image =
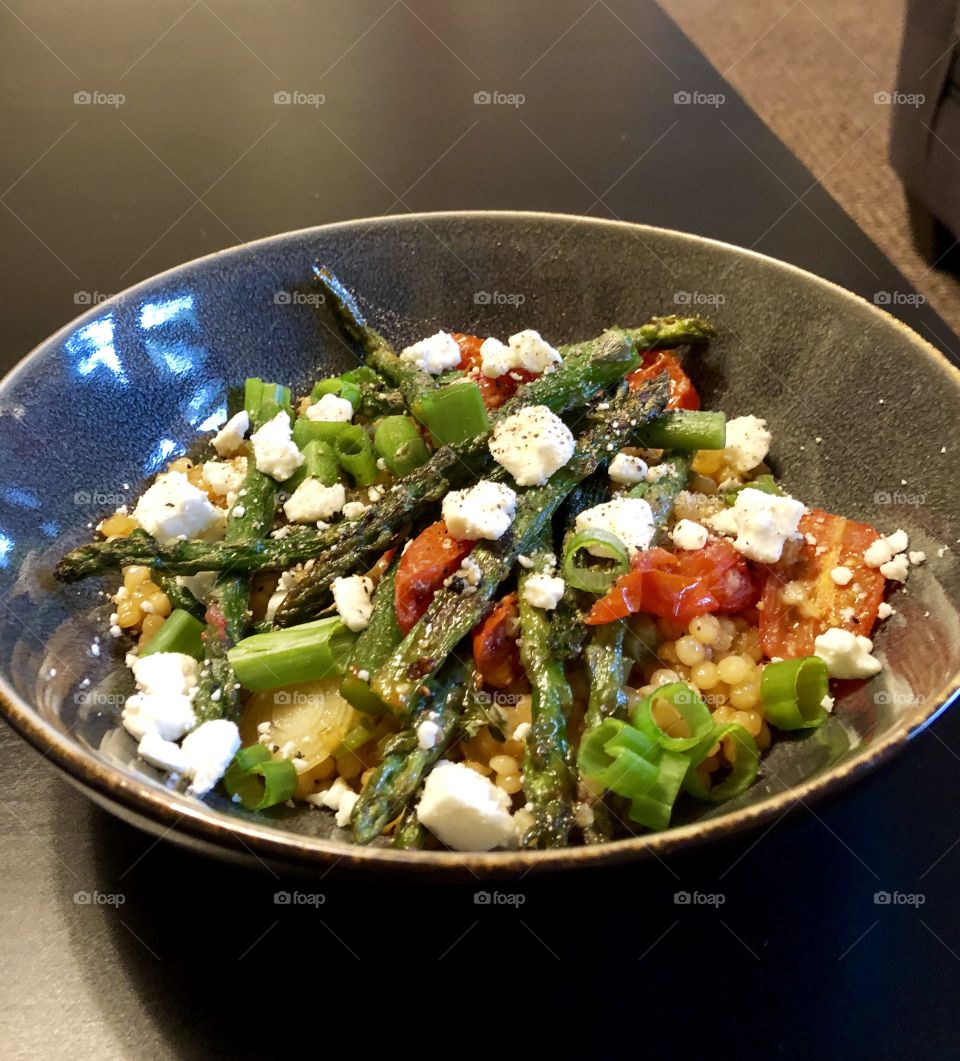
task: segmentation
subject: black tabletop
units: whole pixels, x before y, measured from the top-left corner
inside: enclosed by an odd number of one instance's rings
[[[960,887],[960,715],[947,713],[892,764],[831,802],[800,807],[762,832],[681,857],[562,878],[538,876],[470,887],[330,873],[309,881],[210,862],[137,832],[86,802],[8,730],[0,732],[0,941],[4,1056],[163,1057],[329,1049],[345,1042],[362,1056],[385,1040],[394,1055],[546,1048],[577,1026],[589,1027],[594,1046],[649,1052],[659,1038],[676,1055],[888,1056],[953,1054],[960,937],[954,897]],[[185,259],[274,232],[360,216],[453,208],[514,208],[586,213],[677,228],[741,244],[803,266],[866,296],[897,291],[890,308],[944,349],[956,340],[934,314],[914,303],[905,280],[651,0],[455,3],[431,0],[259,4],[174,0],[124,6],[96,0],[69,8],[22,0],[0,5],[3,150],[0,154],[0,313],[4,369],[88,303]],[[550,1003],[543,998],[541,962],[580,962],[562,974]],[[443,992],[432,962],[466,960]],[[625,977],[599,971],[609,958],[626,962]]]

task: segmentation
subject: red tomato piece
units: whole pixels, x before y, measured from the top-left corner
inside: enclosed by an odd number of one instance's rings
[[[760,584],[753,574],[748,564],[729,542],[712,536],[703,549],[678,552],[679,573],[701,579],[718,602],[716,611],[725,614],[733,614],[756,606],[760,596]]]
[[[441,520],[429,526],[414,539],[401,558],[395,578],[395,606],[398,625],[405,635],[424,613],[444,581],[458,569],[463,558],[469,554],[475,543],[470,540],[458,540],[447,532],[445,523]]]
[[[473,633],[473,652],[475,664],[484,682],[497,688],[507,688],[521,680],[524,675],[516,639],[519,626],[518,597],[517,593],[510,593],[500,600],[485,620],[478,624]]]
[[[674,354],[664,350],[650,350],[643,355],[640,367],[626,376],[630,389],[637,389],[645,383],[654,379],[665,371],[671,381],[666,409],[674,409],[700,410],[701,406],[700,398],[689,377]]]
[[[595,603],[585,620],[588,625],[598,625],[611,622],[637,612],[642,612],[686,622],[697,615],[718,610],[718,602],[702,578],[681,573],[681,559],[658,546],[641,552],[635,557],[630,571],[616,580],[603,598]]]
[[[497,409],[514,395],[520,385],[536,378],[537,375],[520,369],[514,370],[494,379],[483,375],[480,369],[481,363],[480,348],[484,340],[478,336],[459,333],[451,333],[461,349],[461,360],[459,368],[472,373],[471,378],[478,384],[485,407],[490,411]]]
[[[804,543],[796,558],[768,567],[760,605],[760,644],[767,656],[790,658],[812,654],[816,637],[831,627],[840,627],[868,637],[876,621],[886,582],[878,570],[868,567],[862,557],[866,548],[880,536],[874,527],[818,510],[813,510],[801,519],[799,531],[813,540]],[[848,567],[854,576],[846,586],[839,586],[832,580],[831,573],[838,566]]]

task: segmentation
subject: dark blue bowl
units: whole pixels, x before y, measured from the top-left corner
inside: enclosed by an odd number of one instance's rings
[[[283,235],[209,256],[153,278],[92,308],[35,350],[0,385],[0,601],[0,698],[7,720],[69,778],[105,808],[151,831],[218,854],[309,865],[344,858],[362,864],[493,873],[521,872],[532,863],[563,868],[660,852],[758,823],[853,779],[900,747],[956,696],[960,666],[960,577],[949,546],[956,541],[960,493],[951,446],[960,400],[960,374],[916,334],[866,302],[814,276],[757,254],[680,233],[582,218],[516,213],[446,213],[352,222]],[[126,688],[121,645],[105,635],[107,582],[60,588],[50,578],[55,559],[88,538],[95,523],[119,504],[134,499],[147,478],[211,427],[224,408],[227,387],[252,374],[303,384],[352,360],[329,320],[313,311],[305,283],[314,260],[326,263],[357,291],[378,327],[399,344],[444,328],[500,335],[534,326],[556,344],[691,306],[708,314],[720,328],[697,378],[706,402],[733,415],[750,412],[767,417],[775,436],[773,456],[789,490],[808,503],[868,520],[887,532],[901,525],[930,560],[916,571],[877,640],[887,668],[873,683],[850,686],[827,725],[804,738],[781,741],[767,758],[761,781],[742,797],[667,831],[600,847],[544,852],[469,855],[351,847],[326,812],[308,809],[247,813],[215,794],[202,803],[168,791],[117,724]]]

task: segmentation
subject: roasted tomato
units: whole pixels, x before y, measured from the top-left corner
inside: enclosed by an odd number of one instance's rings
[[[497,409],[513,395],[521,384],[538,377],[524,370],[515,370],[494,379],[484,376],[480,369],[481,363],[480,348],[484,340],[478,336],[459,333],[451,333],[461,349],[461,361],[459,367],[464,371],[477,370],[472,377],[479,387],[486,408],[491,411]]]
[[[665,372],[669,375],[670,387],[666,409],[678,409],[697,410],[701,408],[700,398],[689,377],[683,369],[675,355],[665,350],[651,350],[643,355],[641,366],[626,376],[630,389],[636,389]]]
[[[629,572],[616,580],[605,596],[596,602],[585,620],[588,625],[598,625],[641,612],[685,622],[696,616],[712,612],[730,613],[742,611],[756,605],[759,589],[747,564],[729,543],[711,538],[703,549],[672,554],[658,547],[643,551],[634,559]]]
[[[429,526],[413,540],[401,558],[395,578],[395,606],[398,625],[405,635],[424,613],[443,582],[455,572],[473,547],[474,541],[455,539],[447,530],[442,520]]]
[[[798,530],[808,537],[795,558],[768,568],[760,605],[760,643],[766,655],[788,658],[813,654],[815,637],[831,627],[840,627],[867,636],[871,634],[883,596],[886,580],[878,570],[868,567],[862,558],[866,548],[881,535],[868,525],[817,510],[813,510],[802,518]],[[836,567],[848,567],[853,577],[847,585],[836,585],[831,574]]]
[[[510,593],[500,600],[489,615],[473,630],[473,652],[475,664],[484,682],[497,688],[507,688],[517,683],[524,675],[517,644],[517,634],[519,625],[518,610],[518,597],[516,593]]]

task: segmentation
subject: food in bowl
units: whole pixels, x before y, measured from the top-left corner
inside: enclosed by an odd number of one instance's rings
[[[682,801],[725,802],[754,784],[772,740],[819,727],[835,706],[830,681],[869,679],[882,668],[870,638],[876,623],[894,612],[884,595],[924,559],[899,528],[887,534],[786,495],[766,463],[773,436],[764,418],[702,410],[695,385],[697,353],[715,333],[700,317],[664,317],[557,348],[532,329],[501,339],[441,331],[398,352],[367,323],[353,297],[327,269],[316,270],[316,282],[361,356],[358,368],[320,381],[295,402],[286,386],[251,377],[201,455],[172,462],[135,502],[99,523],[97,540],[64,556],[56,571],[63,582],[120,571],[109,633],[130,642],[126,661],[137,687],[120,713],[143,758],[199,798],[220,784],[235,802],[260,811],[292,800],[330,809],[356,842],[475,850],[599,843],[638,831],[667,829]]]

